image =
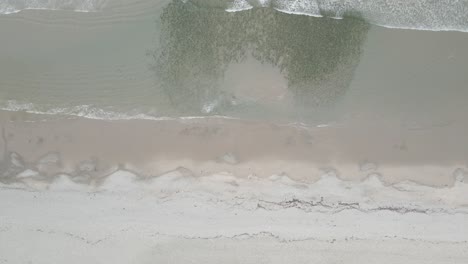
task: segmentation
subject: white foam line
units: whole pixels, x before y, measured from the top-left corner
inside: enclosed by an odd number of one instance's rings
[[[317,14],[312,14],[304,12],[294,11],[288,11],[276,8],[273,8],[276,10],[283,13],[295,15],[303,15],[313,17],[323,17],[323,15]]]
[[[122,115],[124,116],[106,117],[101,117],[93,115],[84,115],[69,113],[55,113],[38,111],[24,110],[15,110],[0,108],[0,110],[10,112],[23,112],[31,114],[46,115],[58,115],[78,117],[83,118],[97,120],[107,120],[111,121],[126,120],[146,120],[161,121],[184,120],[207,119],[222,119],[237,120],[241,119],[236,117],[217,115],[207,116],[192,116],[170,117],[155,117],[144,114],[135,115],[131,116]]]
[[[13,100],[9,100],[6,106],[0,106],[0,111],[15,112],[21,112],[38,115],[56,116],[75,117],[96,120],[118,121],[123,120],[140,120],[163,121],[178,121],[201,120],[217,119],[232,120],[252,120],[250,119],[244,119],[239,117],[222,115],[190,116],[181,116],[177,117],[171,116],[153,116],[143,113],[132,115],[117,112],[107,111],[87,105],[76,106],[71,108],[56,108],[45,111],[37,110],[33,103],[20,103]],[[301,122],[275,122],[273,123],[280,126],[297,127],[307,129],[313,127],[324,128],[338,125],[335,123],[313,125],[315,124],[308,124]]]
[[[0,107],[0,110],[11,112],[22,112],[41,115],[58,115],[78,117],[82,118],[100,120],[109,120],[113,121],[122,120],[146,120],[161,121],[184,120],[207,119],[224,119],[237,120],[241,118],[220,115],[200,116],[188,116],[174,117],[164,116],[158,117],[145,114],[130,115],[122,113],[112,112],[107,112],[102,109],[96,108],[91,108],[85,105],[72,108],[71,109],[61,108],[52,109],[47,111],[41,111],[34,109],[34,105],[30,103],[19,104],[15,102],[9,101],[9,107]]]
[[[107,0],[96,0],[86,1],[80,0],[74,1],[68,0],[46,1],[29,0],[29,1],[22,0],[8,1],[3,0],[3,2],[0,0],[0,14],[8,15],[18,13],[27,10],[40,10],[63,11],[68,11],[85,13],[94,12],[99,12],[102,7],[107,3]]]
[[[369,23],[376,26],[392,29],[414,30],[424,31],[445,32],[449,31],[454,32],[468,32],[468,29],[443,28],[434,28],[414,27],[394,26],[377,23],[369,21],[366,21]],[[325,16],[322,15],[312,14],[306,12],[290,11],[283,10],[275,8],[274,9],[276,10],[283,13],[295,15],[299,15],[311,17],[316,17],[320,18]],[[340,20],[345,19],[342,17],[327,17],[328,18]]]
[[[446,28],[434,28],[414,27],[394,26],[377,23],[370,21],[366,21],[373,25],[386,28],[392,29],[415,30],[423,31],[446,32],[464,32],[464,33],[468,32],[468,29]],[[323,18],[325,16],[318,14],[313,14],[305,12],[293,11],[289,11],[276,8],[274,8],[276,11],[281,12],[287,14],[295,15],[299,15],[311,17]],[[224,11],[232,13],[239,12],[240,12],[253,9],[253,7],[248,7],[250,8],[240,9],[227,9]],[[327,17],[328,18],[340,20],[345,19],[342,17]]]
[[[425,25],[411,25],[405,26],[404,21],[403,24],[393,18],[387,18],[391,21],[382,23],[381,20],[386,18],[379,15],[380,10],[366,10],[365,5],[354,9],[352,8],[348,11],[366,11],[367,15],[363,14],[363,19],[373,25],[394,29],[420,30],[423,31],[447,31],[468,32],[468,28],[463,28],[466,23],[462,23],[460,19],[453,21],[447,17],[447,21],[440,13],[437,18],[445,21],[441,21],[443,25],[439,25],[431,23],[427,24],[424,20],[424,16],[420,22]],[[307,10],[301,11],[301,8],[297,9],[297,8],[288,9],[291,5],[291,3],[285,7],[276,7],[269,5],[267,1],[261,1],[256,5],[246,8],[242,5],[237,5],[236,8],[229,8],[225,10],[228,12],[240,12],[254,8],[272,8],[280,12],[293,15],[301,15],[313,17],[325,17],[320,14],[318,10],[313,11]],[[338,19],[344,19],[340,16],[326,16],[327,18]],[[408,20],[408,18],[402,17],[403,20]],[[420,12],[426,12],[428,11],[422,10]],[[332,4],[335,2],[329,0]],[[310,3],[314,3],[312,0]],[[386,12],[390,12],[388,9]],[[400,25],[394,25],[395,23]]]
[[[373,25],[390,29],[394,29],[413,30],[425,31],[442,32],[460,32],[467,33],[468,31],[468,29],[464,29],[444,28],[432,28],[414,27],[394,26],[387,25],[376,23],[370,23]]]
[[[231,8],[225,9],[226,12],[233,13],[238,12],[245,11],[253,9],[253,7],[244,7],[246,8],[237,9],[235,8]]]
[[[462,25],[447,25],[440,27],[436,25],[432,27],[430,26],[411,26],[397,25],[399,26],[391,25],[393,23],[382,23],[370,18],[367,22],[371,23],[371,24],[387,28],[396,29],[418,30],[427,31],[447,31],[468,32],[468,28],[462,28]],[[14,14],[26,10],[51,10],[56,11],[63,10],[67,10],[65,7],[64,9],[51,7],[25,7],[20,9],[8,4],[0,4],[0,14],[6,14],[4,15]],[[227,12],[240,12],[253,9],[255,7],[245,0],[234,1],[232,5],[224,10]],[[302,15],[314,17],[325,17],[318,13],[313,13],[305,11],[292,11],[282,8],[277,8],[273,7],[276,11],[294,15]],[[99,12],[100,7],[94,5],[87,7],[76,7],[76,9],[70,11],[85,13],[94,12]],[[257,7],[268,8],[270,5],[270,1],[259,0],[259,1],[256,5]],[[344,19],[338,16],[339,17],[328,17],[335,19]],[[374,13],[379,10],[370,10]],[[333,4],[335,2],[329,1]],[[312,0],[311,3],[315,3]]]

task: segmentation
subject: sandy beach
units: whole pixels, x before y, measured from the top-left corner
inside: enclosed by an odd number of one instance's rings
[[[305,1],[292,5],[284,1],[234,1],[162,0],[41,2],[0,0],[0,202],[0,263],[353,263],[468,264],[468,104],[468,37],[463,13],[464,1],[452,4],[419,0],[412,4],[395,1],[348,1],[344,4],[337,1]]]
[[[452,126],[421,130],[398,129],[386,123],[379,125],[376,120],[370,127],[354,122],[348,125],[325,127],[309,127],[297,125],[215,118],[157,121],[146,120],[107,121],[79,118],[52,120],[41,120],[41,115],[2,112],[2,140],[1,145],[5,164],[13,164],[10,158],[13,152],[26,168],[35,170],[39,168],[41,173],[52,177],[61,173],[80,174],[80,164],[92,163],[94,177],[99,178],[120,169],[130,170],[144,177],[157,176],[179,168],[185,168],[195,176],[224,172],[233,173],[236,177],[245,178],[251,175],[266,178],[275,174],[284,174],[298,181],[314,182],[324,174],[331,171],[344,180],[360,181],[375,173],[387,184],[405,181],[412,181],[422,184],[441,187],[453,185],[457,169],[466,170],[468,155],[468,138],[464,137],[467,125]],[[6,172],[10,169],[4,165],[5,179],[14,180],[16,175]],[[50,156],[55,160],[50,166],[40,164]]]
[[[0,243],[0,254],[4,263],[20,263],[31,261],[35,263],[65,262],[74,263],[151,263],[155,262],[174,263],[189,261],[197,263],[253,263],[259,261],[282,263],[285,259],[298,263],[309,263],[311,257],[319,263],[341,262],[356,263],[377,259],[384,263],[465,263],[468,231],[466,225],[468,210],[468,172],[463,145],[459,140],[439,142],[437,138],[460,139],[454,133],[464,128],[443,127],[438,129],[409,131],[393,131],[384,126],[374,126],[373,137],[369,137],[369,127],[308,127],[216,118],[158,121],[144,120],[108,121],[79,118],[48,120],[43,116],[23,113],[2,112],[2,157]],[[427,151],[437,148],[438,152]]]

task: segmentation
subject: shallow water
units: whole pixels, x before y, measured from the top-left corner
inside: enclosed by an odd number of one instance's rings
[[[278,1],[248,4],[254,7],[240,12],[231,12],[233,4],[228,1],[173,1],[133,1],[123,5],[116,2],[95,3],[98,12],[85,13],[65,11],[27,10],[20,13],[0,16],[0,35],[5,36],[0,53],[0,108],[7,110],[83,116],[104,119],[152,119],[187,116],[226,116],[253,119],[320,124],[336,123],[359,115],[371,113],[391,119],[412,119],[438,124],[453,122],[465,110],[468,37],[466,33],[387,29],[371,24],[365,15],[365,8],[343,13],[343,19],[309,16],[283,13],[284,2]],[[302,6],[288,6],[306,10],[312,1]]]
[[[320,177],[325,167],[344,171],[340,177],[361,179],[368,175],[358,168],[369,161],[380,164],[379,174],[389,182],[409,179],[432,185],[449,185],[454,183],[453,171],[465,167],[468,159],[467,139],[468,123],[464,114],[468,112],[468,36],[465,32],[391,29],[373,25],[358,13],[346,13],[342,19],[291,14],[281,11],[273,2],[234,13],[221,2],[139,0],[122,4],[110,2],[97,12],[73,12],[69,10],[27,10],[14,14],[0,16],[0,35],[7,36],[0,50],[0,108],[8,111],[0,113],[4,128],[5,164],[10,164],[9,152],[14,152],[37,167],[42,156],[60,152],[64,163],[50,174],[74,170],[84,161],[97,159],[106,165],[99,176],[106,176],[108,168],[127,167],[143,175],[157,175],[180,166],[198,171],[230,156],[245,163],[233,167],[216,164],[216,170],[239,171],[240,177],[254,171],[265,176],[276,173],[288,173],[292,178],[313,181]],[[147,119],[165,122],[106,123],[79,120],[75,117],[108,120]],[[173,168],[157,166],[171,156]],[[277,160],[303,162],[297,166],[290,162],[274,164]],[[50,122],[26,124],[25,121],[54,120]],[[195,159],[203,164],[192,164]]]

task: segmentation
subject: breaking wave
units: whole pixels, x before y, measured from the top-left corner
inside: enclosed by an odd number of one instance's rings
[[[254,8],[272,8],[285,13],[323,17],[342,18],[345,16],[358,16],[372,24],[392,28],[412,29],[438,31],[459,31],[468,32],[468,0],[415,0],[411,1],[405,0],[373,0],[369,1],[361,0],[226,0],[211,1],[197,0],[188,0],[191,2],[200,6],[220,7],[230,12],[242,11]]]
[[[438,31],[457,31],[468,32],[468,0],[392,0],[173,0],[194,4],[198,6],[221,8],[229,12],[245,11],[254,8],[272,8],[285,13],[320,17],[325,16],[339,19],[348,15],[361,17],[372,24],[392,28],[412,29]],[[80,12],[98,12],[111,0],[0,0],[0,14],[10,14],[29,9],[68,10]]]
[[[12,112],[23,112],[33,114],[54,116],[54,115],[74,117],[80,117],[89,119],[104,120],[153,120],[157,121],[172,120],[183,120],[216,118],[229,119],[237,119],[239,118],[219,115],[199,116],[184,116],[178,117],[160,116],[150,113],[142,113],[141,111],[137,110],[127,113],[109,110],[90,105],[81,105],[70,107],[64,107],[46,108],[37,106],[32,103],[24,103],[13,100],[8,100],[4,105],[0,105],[0,110]]]
[[[23,10],[33,9],[52,10],[68,10],[78,12],[96,12],[101,10],[106,4],[109,0],[0,0],[0,14],[8,14],[17,13]]]

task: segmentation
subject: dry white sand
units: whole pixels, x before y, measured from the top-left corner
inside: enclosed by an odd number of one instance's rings
[[[111,175],[98,187],[77,183],[64,174],[48,184],[38,175],[23,175],[23,183],[3,185],[0,190],[0,246],[0,254],[4,263],[84,263],[191,263],[282,263],[286,261],[296,263],[357,263],[378,261],[382,263],[466,263],[468,250],[467,205],[468,178],[459,177],[454,187],[440,189],[408,183],[385,187],[375,176],[361,183],[344,182],[330,175],[311,185],[302,184],[284,176],[275,176],[268,179],[240,179],[230,174],[219,174],[197,178],[185,174],[182,169],[154,178],[142,180],[132,173],[119,171]]]
[[[438,139],[458,132],[451,127],[419,131],[379,129],[370,134],[368,127],[355,126],[310,128],[249,121],[218,119],[155,121],[108,121],[81,119],[42,120],[44,116],[21,113],[2,112],[2,179],[0,187],[0,259],[5,263],[110,263],[220,263],[282,263],[286,261],[296,263],[357,263],[377,261],[381,263],[466,263],[468,256],[468,199],[468,171],[463,161],[465,149],[459,145],[461,136],[441,143]],[[400,137],[407,139],[412,145],[402,145]]]

